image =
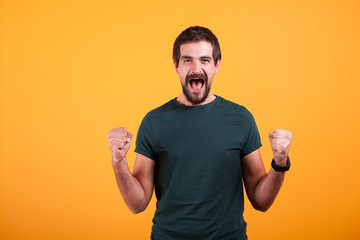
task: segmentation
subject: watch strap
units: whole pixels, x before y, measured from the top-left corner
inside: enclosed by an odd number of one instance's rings
[[[286,166],[281,166],[277,165],[274,159],[272,159],[272,161],[271,165],[274,170],[278,172],[284,172],[289,170],[291,165],[289,158],[290,157],[287,157],[287,161]]]

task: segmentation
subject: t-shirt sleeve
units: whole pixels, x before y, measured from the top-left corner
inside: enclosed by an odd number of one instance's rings
[[[154,139],[152,126],[150,117],[147,114],[142,121],[141,126],[140,124],[139,130],[137,134],[136,145],[135,152],[145,156],[153,160],[155,160],[156,159],[154,147]]]
[[[244,123],[243,132],[243,144],[241,152],[241,157],[245,156],[261,147],[262,146],[259,132],[254,118],[252,114],[246,109],[243,110],[245,110],[244,115],[244,120],[243,125]]]

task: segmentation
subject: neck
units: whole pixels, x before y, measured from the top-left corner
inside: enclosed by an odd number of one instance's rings
[[[215,101],[216,96],[210,91],[206,99],[202,103],[198,104],[194,104],[188,101],[183,93],[183,91],[177,99],[176,97],[176,101],[182,105],[187,106],[198,106],[207,104],[213,101],[214,99]]]

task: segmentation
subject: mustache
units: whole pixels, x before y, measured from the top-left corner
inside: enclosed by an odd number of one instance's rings
[[[189,74],[187,75],[185,81],[186,79],[186,83],[187,83],[192,79],[198,78],[200,79],[204,79],[204,80],[206,83],[208,78],[206,74],[207,73],[192,73],[194,74]]]

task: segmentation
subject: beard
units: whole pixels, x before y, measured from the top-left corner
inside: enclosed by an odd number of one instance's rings
[[[209,86],[208,82],[208,78],[205,72],[200,74],[191,74],[187,75],[185,80],[185,84],[182,84],[182,87],[184,95],[188,101],[194,105],[197,105],[203,103],[206,99],[207,98],[211,88],[211,83]],[[192,93],[190,89],[189,88],[189,83],[191,79],[202,79],[204,82],[204,89],[203,93]]]

